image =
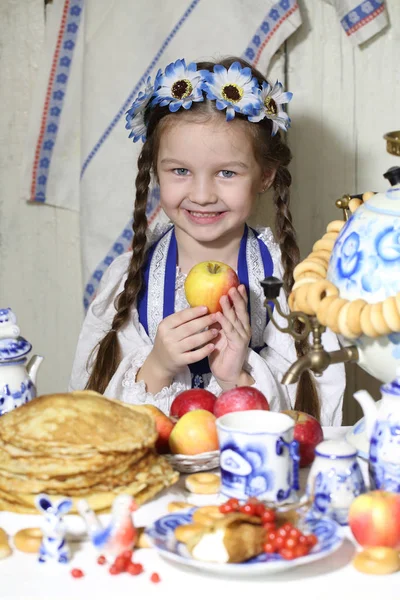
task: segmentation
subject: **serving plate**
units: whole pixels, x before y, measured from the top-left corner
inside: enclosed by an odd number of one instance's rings
[[[185,512],[168,514],[155,521],[152,526],[145,530],[148,535],[153,546],[160,555],[177,563],[194,569],[228,575],[252,576],[258,574],[272,574],[298,567],[321,559],[333,553],[343,543],[344,535],[342,528],[333,520],[326,518],[307,518],[306,523],[307,532],[317,535],[318,542],[307,556],[291,560],[286,560],[277,554],[261,554],[243,563],[236,564],[216,563],[197,560],[192,557],[184,544],[176,540],[174,531],[177,526],[192,523],[192,514],[195,508]]]
[[[219,467],[220,461],[220,450],[208,452],[195,455],[169,454],[163,455],[174,469],[182,473],[193,473],[203,471],[208,471]]]

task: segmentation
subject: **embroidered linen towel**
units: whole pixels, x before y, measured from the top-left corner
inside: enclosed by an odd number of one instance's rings
[[[36,90],[32,105],[23,174],[23,198],[28,201],[48,204],[80,212],[82,259],[85,293],[84,301],[86,308],[93,297],[104,271],[116,256],[129,249],[132,237],[129,220],[133,210],[134,188],[137,157],[142,145],[132,143],[125,128],[125,113],[148,77],[178,58],[184,58],[188,61],[214,59],[227,55],[240,55],[266,74],[271,57],[281,45],[302,23],[297,0],[218,0],[218,12],[214,0],[139,0],[59,0],[48,6],[43,61],[38,73]],[[148,205],[148,217],[152,227],[164,221],[158,203],[158,189],[153,188]]]
[[[389,24],[386,8],[383,0],[323,0],[334,6],[342,26],[350,40],[355,45],[360,45],[378,33]]]

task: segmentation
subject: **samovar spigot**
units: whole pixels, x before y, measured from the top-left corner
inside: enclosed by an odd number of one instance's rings
[[[306,339],[311,334],[310,350],[304,355],[299,357],[289,368],[282,378],[282,384],[290,384],[298,382],[302,373],[309,368],[317,377],[321,376],[329,365],[343,362],[357,361],[359,357],[357,346],[345,346],[338,350],[329,352],[324,349],[322,342],[322,335],[326,329],[318,320],[316,316],[306,314],[300,311],[292,311],[288,314],[284,314],[279,304],[278,298],[283,282],[274,277],[268,277],[260,282],[263,288],[265,297],[265,305],[270,319],[276,328],[283,333],[288,333],[297,341]],[[287,323],[287,327],[281,327],[274,318],[273,313],[274,308]]]

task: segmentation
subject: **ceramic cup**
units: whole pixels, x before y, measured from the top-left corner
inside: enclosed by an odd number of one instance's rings
[[[366,491],[365,483],[357,458],[356,449],[344,440],[327,440],[318,444],[315,450],[315,458],[310,470],[307,482],[306,491],[307,496],[314,498],[312,507],[312,511],[320,516],[327,516],[342,525],[348,525],[348,511],[354,498]]]
[[[295,420],[284,414],[259,410],[249,410],[229,413],[217,419],[216,423],[221,454],[220,459],[221,481],[221,499],[232,497],[244,500],[250,497],[256,497],[261,500],[280,503],[291,502],[297,500],[296,492],[299,488],[298,474],[299,462],[298,442],[293,440]]]

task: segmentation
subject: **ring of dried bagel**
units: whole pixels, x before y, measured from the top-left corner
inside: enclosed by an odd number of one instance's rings
[[[168,512],[177,512],[186,510],[195,506],[195,505],[192,504],[187,502],[181,501],[171,501],[170,503],[169,501],[167,508]]]
[[[15,547],[19,550],[26,553],[38,553],[42,540],[43,535],[40,528],[27,528],[19,530],[14,536],[13,540]]]
[[[379,575],[390,574],[400,570],[400,560],[399,553],[396,549],[387,547],[378,546],[374,547],[365,548],[354,557],[353,562],[354,567],[359,571],[365,573]]]
[[[198,494],[215,494],[219,492],[220,486],[220,476],[214,473],[195,473],[191,474],[186,477],[185,485],[188,490],[193,493]]]

